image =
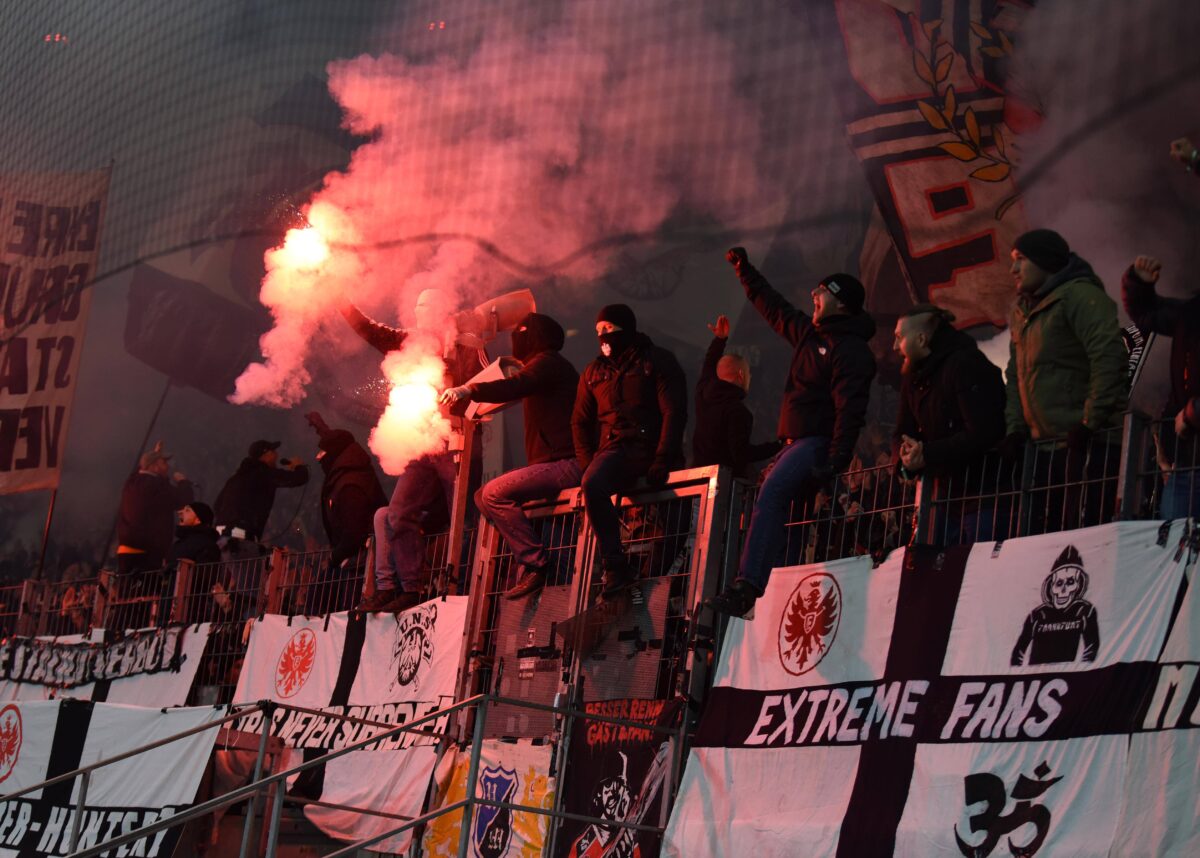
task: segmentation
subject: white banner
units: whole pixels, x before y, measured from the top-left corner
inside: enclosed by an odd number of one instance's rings
[[[0,495],[58,487],[91,296],[88,285],[95,276],[110,174],[108,169],[85,173],[0,174],[0,476]]]
[[[289,746],[313,753],[344,747],[441,709],[453,701],[466,619],[467,596],[432,600],[399,614],[331,615],[328,619],[268,616],[254,623],[235,700],[248,702],[265,699],[324,711],[323,715],[282,711],[273,717],[272,734]],[[387,816],[360,814],[311,805],[305,808],[306,817],[331,836],[350,841],[369,837],[400,824],[396,817],[415,817],[421,813],[434,769],[434,738],[413,732],[386,739],[369,750],[354,751],[326,764],[320,794],[322,801],[374,810]],[[412,836],[407,832],[372,847],[378,851],[397,852],[407,848]],[[262,729],[262,716],[255,714],[238,722],[238,728],[253,733]],[[446,728],[442,719],[424,729],[436,735]],[[364,724],[345,721],[341,715],[374,723]]]
[[[51,778],[220,719],[224,710],[211,707],[166,710],[93,703],[73,700],[7,704],[0,709],[0,791],[7,795]],[[176,814],[193,803],[218,731],[215,727],[92,772],[80,827],[79,849],[87,848]],[[0,803],[0,858],[67,855],[80,782],[76,779]],[[124,855],[171,856],[179,835],[179,829],[157,833],[124,848]]]
[[[1035,855],[1183,855],[1197,852],[1200,781],[1194,765],[1200,721],[1200,601],[1189,593],[1172,625],[1190,559],[1185,523],[1125,522],[1095,528],[944,550],[916,546],[874,570],[862,559],[775,571],[750,623],[733,619],[666,836],[665,854],[682,856]]]

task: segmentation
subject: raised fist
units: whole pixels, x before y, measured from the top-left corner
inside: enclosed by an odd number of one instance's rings
[[[719,315],[715,324],[709,324],[708,327],[715,337],[722,339],[727,339],[730,332],[730,322],[727,316]]]
[[[748,256],[745,248],[738,246],[732,248],[727,251],[726,256],[727,261],[737,269],[739,269],[749,264]]]
[[[320,434],[324,434],[328,432],[329,428],[322,416],[315,410],[305,414],[306,420],[312,428]]]
[[[1140,280],[1146,283],[1154,283],[1158,281],[1161,269],[1161,261],[1149,256],[1138,255],[1133,264],[1133,272]]]

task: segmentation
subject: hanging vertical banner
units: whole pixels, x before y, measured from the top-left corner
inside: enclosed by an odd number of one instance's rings
[[[1200,611],[1189,594],[1180,604],[1192,555],[1187,523],[1131,522],[942,550],[916,545],[874,570],[853,561],[776,570],[751,622],[732,620],[713,691],[706,705],[666,836],[666,854],[674,856],[759,855],[853,856],[868,855],[1192,855],[1197,845],[1195,756],[1200,694]]]
[[[555,783],[550,774],[552,747],[547,744],[535,745],[528,741],[512,742],[485,740],[482,745],[475,794],[478,798],[546,809],[553,808]],[[540,814],[476,805],[472,817],[468,855],[472,858],[521,858],[543,855],[550,817]],[[438,817],[429,824],[422,843],[423,854],[432,858],[451,858],[458,855],[461,832],[462,810],[457,810]],[[438,793],[435,808],[455,803],[466,798],[470,759],[470,747],[446,755],[441,766],[448,774],[438,778]]]
[[[89,284],[95,275],[110,175],[108,170],[83,173],[0,174],[0,494],[58,488],[90,300]]]
[[[863,267],[869,295],[909,291],[916,301],[931,301],[954,312],[962,327],[984,323],[1005,327],[1013,295],[1007,260],[1014,239],[1029,227],[1019,201],[1017,136],[1040,122],[1040,117],[1007,88],[1006,72],[1015,37],[1028,3],[1007,3],[1002,0],[938,0],[916,4],[885,0],[834,0],[804,4],[817,38],[844,44],[845,65],[831,71],[849,142],[860,159],[897,262],[878,269],[899,271],[902,282],[872,283],[868,266]]]
[[[653,826],[662,826],[666,795],[669,791],[675,739],[672,734],[607,722],[578,720],[569,748],[566,773],[561,783],[564,811],[611,821]],[[613,825],[564,820],[555,844],[558,858],[653,858],[659,854],[660,836]],[[585,703],[586,712],[669,729],[676,726],[683,708],[680,700],[622,699]]]

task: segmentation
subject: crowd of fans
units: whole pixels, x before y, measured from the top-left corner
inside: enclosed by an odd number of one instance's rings
[[[858,554],[881,557],[913,536],[905,514],[915,477],[970,499],[943,508],[937,532],[942,543],[1002,539],[1012,534],[1010,494],[1018,465],[1036,446],[1046,452],[1033,478],[1047,489],[1036,515],[1067,528],[1110,519],[1114,494],[1102,485],[1116,476],[1121,423],[1129,392],[1129,360],[1113,300],[1090,265],[1056,231],[1036,229],[1019,236],[1010,251],[1015,292],[1007,373],[1003,376],[944,308],[917,303],[895,323],[894,346],[904,362],[893,438],[863,428],[876,365],[868,343],[875,331],[861,282],[847,273],[831,273],[812,290],[813,313],[796,308],[755,268],[743,247],[725,255],[752,306],[793,349],[776,431],[757,435],[746,399],[752,371],[744,357],[728,352],[730,320],[717,317],[696,388],[691,461],[684,454],[687,394],[683,371],[673,354],[641,333],[633,309],[620,304],[603,307],[595,320],[598,354],[579,374],[562,353],[564,328],[551,317],[529,312],[511,326],[516,371],[494,381],[475,378],[488,359],[446,294],[428,289],[418,298],[413,330],[382,326],[345,301],[341,312],[354,331],[385,355],[413,336],[432,338],[446,359],[441,407],[457,426],[469,402],[524,404],[526,463],[477,488],[474,507],[504,535],[520,571],[507,599],[533,598],[547,581],[547,551],[521,505],[577,485],[598,545],[604,599],[635,598],[642,568],[628,557],[614,496],[665,485],[672,469],[721,464],[758,485],[735,580],[709,603],[718,612],[747,616],[776,565]],[[304,486],[311,474],[298,458],[279,458],[279,442],[256,440],[211,505],[201,501],[160,442],[144,454],[120,493],[116,556],[118,586],[135,595],[148,573],[188,561],[210,570],[216,561],[261,556],[264,530],[278,491]],[[316,575],[318,583],[332,583],[360,569],[363,545],[374,536],[373,593],[356,605],[362,611],[398,611],[418,603],[428,582],[422,536],[444,519],[458,471],[451,448],[409,463],[388,499],[368,453],[349,430],[330,428],[315,411],[306,417],[316,433],[322,475],[321,516],[332,557]],[[1135,258],[1121,280],[1124,309],[1143,332],[1172,338],[1166,431],[1155,439],[1165,480],[1159,514],[1168,518],[1189,514],[1200,500],[1192,435],[1200,428],[1200,295],[1184,301],[1158,295],[1162,264],[1144,254]],[[61,614],[67,627],[83,629],[88,594],[83,586],[62,590]],[[195,577],[192,589],[220,601],[241,589],[228,571]],[[1192,169],[1199,156],[1190,140],[1173,142],[1171,155]],[[345,607],[309,600],[310,612]]]

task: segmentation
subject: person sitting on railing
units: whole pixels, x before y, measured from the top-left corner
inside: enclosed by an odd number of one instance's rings
[[[561,490],[579,485],[582,473],[572,440],[571,417],[580,374],[561,353],[566,335],[559,322],[544,314],[528,313],[511,334],[513,356],[524,365],[513,377],[455,387],[442,392],[441,402],[448,404],[464,400],[497,403],[521,400],[523,404],[527,465],[496,477],[475,493],[475,506],[505,538],[515,560],[523,570],[515,585],[504,593],[505,599],[519,599],[541,590],[545,583],[549,562],[546,549],[521,507],[526,502],[556,496]]]
[[[868,342],[875,332],[875,322],[864,312],[865,289],[855,277],[842,273],[826,276],[812,292],[814,311],[811,317],[788,303],[749,262],[745,249],[738,246],[728,251],[725,258],[734,268],[750,301],[775,331],[791,343],[794,349],[781,408],[778,436],[785,445],[772,461],[757,498],[735,582],[707,603],[717,611],[744,617],[764,591],[772,569],[784,544],[786,519],[793,499],[827,484],[850,463],[865,417],[876,366]]]
[[[163,444],[160,440],[155,446],[140,457],[138,470],[129,476],[122,489],[117,527],[118,547],[117,565],[119,575],[125,576],[140,572],[162,569],[172,542],[177,510],[193,500],[193,486],[180,471],[170,476],[170,456],[163,451]]]
[[[176,539],[168,555],[167,562],[170,567],[185,559],[197,563],[214,563],[221,560],[221,552],[218,542],[218,534],[213,526],[214,516],[213,509],[207,504],[195,501],[181,508],[178,515],[178,524],[175,529]]]
[[[1014,457],[1023,450],[1026,440],[1065,439],[1066,455],[1052,455],[1048,469],[1038,468],[1037,478],[1052,486],[1074,485],[1073,490],[1050,492],[1043,507],[1047,513],[1044,525],[1050,529],[1092,525],[1110,518],[1114,493],[1105,491],[1098,481],[1114,475],[1119,457],[1105,431],[1119,428],[1128,397],[1128,357],[1121,335],[1116,306],[1090,265],[1071,251],[1064,237],[1049,229],[1037,229],[1022,234],[1014,243],[1011,268],[1018,294],[1010,325],[1010,358],[1006,375],[1007,392],[1005,452]],[[1085,499],[1076,497],[1080,479],[1091,482]]]
[[[970,336],[953,328],[954,314],[930,304],[917,304],[897,320],[894,346],[903,358],[901,387],[893,447],[894,459],[906,479],[920,475],[968,485],[940,486],[961,495],[967,489],[982,492],[985,487],[995,488],[994,474],[982,474],[984,454],[1004,438],[1006,391],[1000,371],[981,351]],[[993,538],[991,525],[995,503],[952,504],[943,510],[946,520],[937,522],[938,542],[985,541]]]
[[[603,570],[602,598],[611,598],[636,583],[637,574],[622,550],[620,519],[611,499],[614,494],[630,490],[641,476],[652,487],[664,486],[672,469],[683,465],[682,443],[687,415],[686,380],[676,357],[638,331],[634,311],[624,303],[602,307],[595,324],[601,354],[588,365],[580,378],[571,421],[576,456],[582,472],[582,491],[588,518],[599,545]]]
[[[375,547],[375,592],[356,607],[366,612],[400,612],[418,604],[428,576],[424,561],[423,528],[438,511],[451,509],[458,470],[454,453],[448,448],[410,461],[396,480],[389,503],[375,512],[374,525]],[[414,308],[414,328],[410,330],[392,327],[370,319],[347,299],[341,302],[340,312],[353,329],[364,341],[384,355],[401,348],[410,335],[437,339],[445,367],[444,384],[462,385],[489,363],[484,349],[463,331],[469,311],[455,312],[453,294],[434,288],[422,290]],[[483,468],[478,444],[469,467],[473,484]],[[461,411],[453,410],[449,414],[454,431],[460,431]]]
[[[749,363],[743,356],[724,354],[730,331],[730,320],[722,314],[714,325],[708,326],[714,337],[707,351],[696,388],[696,424],[692,444],[693,466],[725,465],[731,467],[736,477],[748,477],[751,463],[771,458],[781,448],[778,440],[752,445],[753,415],[743,401],[749,390],[751,375]]]
[[[1197,434],[1200,429],[1200,293],[1186,299],[1170,298],[1157,295],[1156,288],[1161,272],[1161,263],[1153,257],[1139,255],[1123,276],[1122,295],[1126,312],[1143,333],[1155,333],[1172,338],[1170,358],[1170,393],[1162,415],[1168,422],[1161,434],[1163,453],[1170,469],[1164,488],[1160,514],[1165,520],[1200,514],[1200,476],[1197,472]]]

